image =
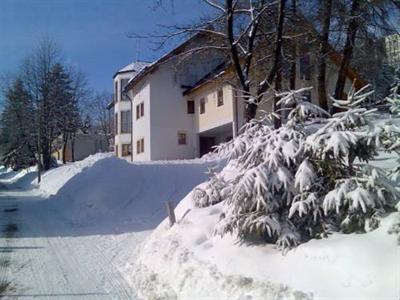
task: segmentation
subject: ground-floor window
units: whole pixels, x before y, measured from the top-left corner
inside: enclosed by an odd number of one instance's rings
[[[125,156],[130,156],[131,154],[132,149],[131,144],[122,144],[122,156],[127,157]]]
[[[137,140],[136,145],[136,152],[137,154],[144,153],[144,138],[140,138],[142,139]]]
[[[116,145],[115,148],[115,154],[118,158],[118,145]]]

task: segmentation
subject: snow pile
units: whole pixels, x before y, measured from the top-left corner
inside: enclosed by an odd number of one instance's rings
[[[172,201],[176,204],[181,199],[195,186],[207,178],[206,172],[208,166],[213,164],[198,160],[139,163],[132,164],[108,154],[96,154],[82,161],[65,165],[49,171],[44,175],[39,188],[43,195],[48,197],[50,203],[60,210],[68,218],[75,223],[88,225],[105,226],[110,223],[114,230],[118,226],[125,232],[152,229],[166,216],[165,201]]]
[[[35,180],[37,176],[37,169],[36,167],[32,167],[28,168],[17,171],[3,167],[2,168],[0,172],[0,182],[7,184],[10,188],[22,188],[24,189],[32,187],[35,185]]]
[[[97,153],[99,154],[91,155],[82,161],[78,161],[73,163],[69,163],[65,165],[61,165],[60,167],[52,169],[43,174],[41,183],[40,184],[40,190],[46,195],[54,195],[71,179],[78,174],[89,168],[99,161],[103,159],[112,157],[112,153]]]
[[[284,255],[272,244],[241,244],[233,237],[228,235],[221,238],[213,233],[223,208],[221,203],[203,208],[195,207],[191,193],[181,201],[176,210],[178,223],[171,228],[165,219],[142,246],[133,278],[134,283],[144,299],[151,299],[157,295],[162,299],[328,299],[348,299],[356,297],[360,299],[398,299],[400,295],[398,287],[400,280],[399,264],[400,258],[400,249],[397,243],[395,234],[388,234],[393,225],[400,220],[400,213],[393,213],[382,219],[379,229],[363,234],[347,234],[335,233],[324,239],[312,240],[297,247]],[[233,172],[227,168],[225,172]]]

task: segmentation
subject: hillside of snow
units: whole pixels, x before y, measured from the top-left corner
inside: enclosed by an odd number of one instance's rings
[[[381,220],[381,227],[366,234],[334,234],[324,239],[310,241],[284,254],[273,245],[265,244],[239,244],[236,239],[230,236],[221,237],[213,233],[222,211],[222,203],[204,208],[195,207],[190,193],[180,203],[176,209],[178,223],[171,228],[166,220],[157,228],[145,242],[141,249],[137,264],[140,271],[133,274],[135,285],[145,300],[162,294],[165,299],[372,299],[400,299],[400,247],[397,242],[397,235],[387,233],[395,223],[400,224],[400,213],[396,212],[388,215]],[[225,171],[228,175],[232,170],[228,166]]]
[[[40,186],[36,185],[34,168],[27,171],[13,172],[0,170],[0,180],[24,187],[36,186],[36,191],[46,203],[71,223],[79,234],[89,243],[94,243],[122,274],[127,282],[145,299],[346,299],[356,297],[360,299],[400,299],[400,248],[394,234],[388,234],[389,227],[400,220],[399,213],[393,213],[383,218],[378,229],[366,234],[334,234],[325,239],[310,241],[285,254],[268,244],[238,244],[235,238],[228,236],[222,238],[214,234],[214,229],[219,220],[223,203],[204,208],[195,208],[190,191],[208,178],[207,171],[209,167],[215,166],[217,162],[199,160],[137,163],[132,164],[108,154],[96,154],[82,161],[61,166],[45,173]],[[177,224],[170,228],[166,216],[165,203],[169,199],[176,204]],[[374,163],[384,166],[394,164],[394,156],[381,156],[381,160]],[[228,166],[223,171],[227,176],[236,171]]]

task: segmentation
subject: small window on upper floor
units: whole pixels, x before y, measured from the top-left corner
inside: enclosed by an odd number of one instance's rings
[[[204,114],[205,112],[205,99],[204,97],[200,99],[200,114]]]
[[[178,132],[178,145],[186,145],[187,143],[187,136],[186,132],[182,131]]]
[[[122,101],[129,101],[129,98],[125,92],[124,94],[124,90],[126,86],[129,81],[129,79],[121,79],[120,82],[120,88],[121,88],[120,92],[121,96],[120,96]]]
[[[190,114],[194,114],[195,112],[195,102],[193,100],[189,100],[188,102],[187,100],[187,113]]]
[[[139,119],[144,116],[144,104],[143,102],[139,104],[136,107],[136,119]]]
[[[114,101],[117,102],[118,102],[118,81],[115,81],[114,84]]]
[[[223,90],[221,87],[219,90],[218,88],[217,95],[217,105],[218,107],[223,105],[224,103],[223,94]]]

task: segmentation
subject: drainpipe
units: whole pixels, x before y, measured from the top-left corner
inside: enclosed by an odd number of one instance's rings
[[[131,120],[130,124],[131,126],[131,162],[133,162],[133,99],[131,98],[126,90],[124,90],[122,94],[123,94],[123,96],[128,98],[130,102]]]

